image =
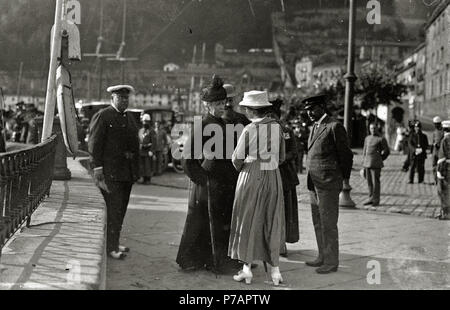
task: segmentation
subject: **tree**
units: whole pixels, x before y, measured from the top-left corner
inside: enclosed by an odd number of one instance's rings
[[[361,71],[361,75],[357,81],[355,92],[361,101],[361,109],[370,110],[377,109],[379,104],[390,105],[394,102],[402,104],[401,97],[407,92],[407,86],[397,82],[393,74],[386,69],[378,66],[375,66]]]

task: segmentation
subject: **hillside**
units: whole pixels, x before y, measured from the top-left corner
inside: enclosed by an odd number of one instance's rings
[[[183,64],[191,59],[193,44],[207,43],[207,60],[213,61],[213,47],[216,42],[220,42],[229,47],[246,50],[251,47],[268,47],[272,46],[271,13],[281,11],[280,0],[251,0],[252,8],[246,0],[128,0],[127,43],[124,56],[139,56],[141,61],[133,65],[142,68],[161,68],[162,64],[171,61]],[[22,60],[26,70],[46,70],[48,64],[50,28],[53,21],[54,7],[55,0],[0,0],[0,45],[2,52],[0,63],[0,70],[17,70]],[[422,22],[433,7],[428,7],[420,0],[382,0],[382,13],[393,16],[396,21],[409,29],[406,18]],[[105,7],[104,30],[104,52],[116,52],[121,40],[122,0],[103,0]],[[79,27],[81,34],[83,52],[94,52],[98,34],[99,22],[100,0],[80,0],[82,7],[82,23]],[[346,0],[284,0],[287,16],[292,12],[315,9],[340,9],[345,16]],[[319,23],[325,22],[324,26],[314,31],[319,32],[328,27],[334,27],[335,20],[325,16]],[[80,66],[90,66],[93,60],[85,59]],[[314,27],[314,23],[301,30],[306,33],[310,27]],[[328,35],[334,36],[331,28]]]

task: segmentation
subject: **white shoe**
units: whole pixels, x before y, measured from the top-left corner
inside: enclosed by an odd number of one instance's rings
[[[235,281],[240,282],[244,280],[246,284],[251,284],[252,278],[253,276],[251,271],[247,273],[242,270],[240,270],[237,275],[234,275],[233,278]]]
[[[279,273],[272,273],[271,275],[272,281],[275,286],[277,286],[280,284],[278,283],[283,283],[283,279],[281,275],[281,273],[277,272]]]
[[[130,251],[130,248],[127,247],[122,245],[119,245],[119,251],[125,253]]]
[[[123,252],[119,251],[111,251],[109,254],[110,257],[116,259],[122,259],[126,257],[126,256]]]

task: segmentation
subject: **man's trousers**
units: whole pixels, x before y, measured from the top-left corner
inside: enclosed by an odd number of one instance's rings
[[[365,168],[366,173],[366,177],[369,193],[369,199],[374,205],[378,205],[380,202],[380,177],[381,169],[379,169]]]
[[[337,225],[339,212],[339,197],[340,191],[336,189],[329,189],[327,190],[315,188],[316,192],[310,191],[311,206],[313,223],[318,247],[319,255],[318,259],[323,261],[325,265],[332,266],[339,266],[339,254],[338,231]]]
[[[423,158],[419,158],[415,157],[417,158],[411,159],[411,166],[409,175],[409,179],[412,184],[414,181],[414,175],[417,168],[418,174],[418,182],[420,183],[424,181],[425,169],[425,159]]]
[[[129,182],[121,182],[105,181],[109,190],[109,193],[101,189],[101,191],[105,201],[107,210],[107,252],[118,251],[120,235],[124,218],[126,213],[127,208],[133,183]]]

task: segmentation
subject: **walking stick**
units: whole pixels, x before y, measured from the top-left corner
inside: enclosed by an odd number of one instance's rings
[[[207,199],[208,207],[209,223],[210,229],[211,245],[212,249],[213,265],[213,271],[217,279],[217,262],[216,247],[214,233],[214,225],[213,220],[211,203],[210,190],[210,186],[209,177],[207,177]]]

